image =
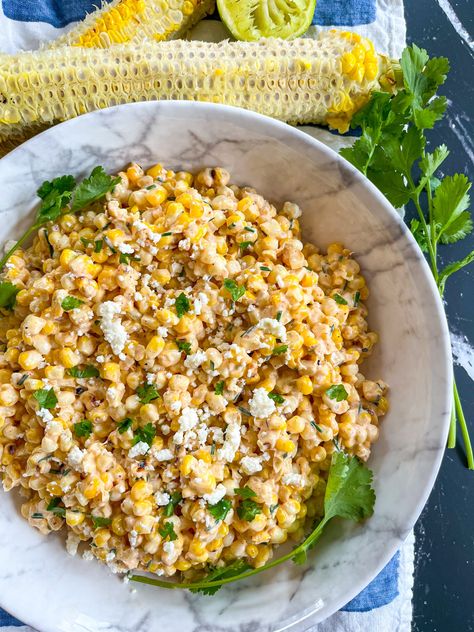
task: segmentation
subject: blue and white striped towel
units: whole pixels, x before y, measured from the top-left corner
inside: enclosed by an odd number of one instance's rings
[[[402,548],[380,574],[368,587],[340,611],[322,623],[312,628],[310,632],[410,632],[412,613],[413,559],[414,539],[411,535]],[[21,50],[35,49],[42,43],[55,38],[100,3],[100,0],[0,0],[0,52],[12,53]],[[392,56],[399,56],[405,44],[405,23],[403,9],[403,0],[319,0],[309,35],[316,30],[333,26],[347,27],[369,37],[378,49]],[[218,40],[228,36],[218,20],[208,19],[197,25],[193,34],[195,39]],[[32,632],[29,628],[0,609],[0,632]],[[306,131],[336,149],[347,142],[337,136],[316,128],[304,127]]]

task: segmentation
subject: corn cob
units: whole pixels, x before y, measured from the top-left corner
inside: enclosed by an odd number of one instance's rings
[[[73,48],[19,54],[14,57],[0,58],[0,142],[13,144],[32,135],[44,127],[99,108],[134,101],[172,99],[210,101],[245,107],[292,124],[318,123],[326,124],[343,132],[347,130],[352,116],[369,98],[372,90],[393,90],[396,86],[396,73],[391,60],[374,52],[372,44],[358,35],[342,32],[326,32],[317,39],[269,40],[248,43],[227,41],[215,44],[193,41],[145,42],[138,47],[133,45],[120,45],[104,50]]]
[[[181,37],[185,32],[205,16],[213,11],[215,5],[214,0],[115,0],[101,7],[93,12],[69,32],[51,43],[50,48],[55,48],[59,46],[74,46],[94,48],[106,48],[115,44],[129,42],[132,38],[147,37],[158,41]]]

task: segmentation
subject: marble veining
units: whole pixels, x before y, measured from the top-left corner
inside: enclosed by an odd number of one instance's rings
[[[117,107],[82,116],[41,134],[0,161],[0,177],[2,181],[0,243],[18,235],[30,218],[36,202],[34,193],[41,182],[67,172],[82,177],[97,163],[114,172],[133,159],[145,165],[159,161],[173,168],[196,170],[204,166],[223,166],[231,171],[234,183],[251,185],[277,204],[289,199],[302,205],[304,237],[323,247],[332,241],[341,241],[354,251],[371,288],[370,325],[381,333],[381,340],[372,359],[364,367],[365,375],[386,380],[391,386],[391,408],[370,462],[374,472],[377,497],[375,515],[363,525],[333,523],[304,567],[287,564],[222,590],[213,598],[125,583],[98,564],[67,556],[61,536],[42,537],[19,516],[13,494],[0,493],[0,605],[41,632],[153,632],[164,629],[168,632],[301,632],[333,613],[359,592],[381,570],[410,531],[427,498],[439,466],[447,435],[451,381],[449,339],[442,307],[425,261],[400,218],[376,189],[331,150],[293,128],[243,110],[201,103],[149,102]]]

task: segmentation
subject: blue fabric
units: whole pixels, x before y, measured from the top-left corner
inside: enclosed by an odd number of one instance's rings
[[[3,11],[5,16],[13,20],[25,22],[45,22],[57,28],[62,28],[71,22],[79,20],[84,18],[86,14],[95,10],[97,6],[101,4],[100,0],[2,0]]]
[[[395,599],[399,594],[398,587],[398,576],[400,560],[400,554],[398,551],[393,558],[373,581],[357,596],[346,605],[342,610],[350,612],[365,612],[376,609],[389,603]]]
[[[7,613],[1,609],[0,610],[0,627],[9,626],[22,626],[23,624],[18,620],[12,617]]]
[[[351,26],[371,23],[375,21],[376,15],[376,0],[317,0],[317,4],[315,13],[312,24],[326,26],[328,25],[341,26]]]

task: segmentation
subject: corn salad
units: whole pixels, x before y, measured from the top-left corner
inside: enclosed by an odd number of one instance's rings
[[[242,558],[255,567],[265,564],[277,546],[290,538],[301,539],[307,522],[320,516],[331,454],[338,449],[366,460],[379,433],[379,419],[387,410],[386,383],[365,379],[359,366],[376,344],[377,335],[368,329],[366,301],[369,292],[358,265],[344,245],[332,243],[325,253],[300,239],[299,206],[286,201],[279,211],[252,188],[231,185],[226,170],[210,167],[197,174],[170,171],[158,163],[146,171],[135,163],[119,174],[121,181],[105,199],[79,215],[67,214],[38,233],[31,247],[14,253],[2,276],[20,288],[14,309],[0,318],[0,472],[6,492],[18,487],[23,500],[21,515],[44,534],[66,527],[68,552],[102,560],[116,573],[139,569],[169,577],[180,571],[186,579],[198,577],[207,567]]]

